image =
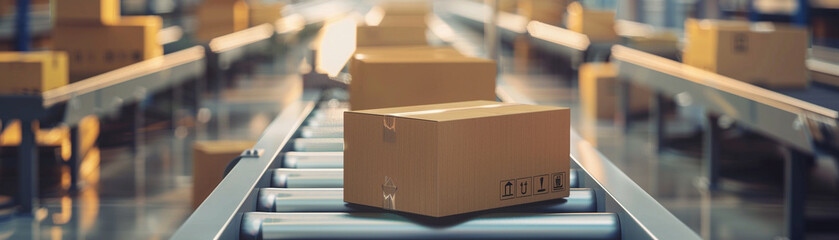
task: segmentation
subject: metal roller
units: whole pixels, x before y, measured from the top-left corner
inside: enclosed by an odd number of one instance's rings
[[[343,138],[297,138],[294,142],[294,150],[302,152],[342,152],[344,144]]]
[[[358,208],[350,208],[343,200],[343,188],[306,188],[302,189],[282,188],[264,188],[260,190],[257,211],[292,212],[353,212],[362,211]],[[503,208],[492,210],[496,212],[539,213],[567,213],[596,212],[597,210],[595,194],[593,190],[588,188],[572,188],[568,198],[510,207]],[[378,209],[368,209],[365,211],[378,211]]]
[[[272,187],[283,188],[343,188],[343,169],[296,169],[280,168],[273,171]]]
[[[257,211],[278,212],[353,212],[357,209],[350,208],[343,200],[343,188],[262,188],[259,193],[259,202],[257,206]]]
[[[307,126],[316,127],[341,127],[344,125],[343,120],[343,118],[326,118],[320,119],[312,118],[307,121]]]
[[[241,239],[425,239],[618,239],[620,235],[620,223],[617,215],[613,213],[564,213],[542,214],[510,213],[488,214],[469,219],[410,219],[393,213],[247,213],[243,216]]]
[[[282,164],[283,168],[297,168],[301,169],[312,168],[343,168],[343,152],[285,152]]]
[[[343,114],[345,111],[349,111],[349,109],[345,108],[333,108],[331,109],[320,109],[313,111],[312,116],[311,114],[310,119],[341,119],[343,118]]]
[[[339,168],[304,169],[296,168],[281,168],[279,169],[275,169],[272,182],[273,187],[286,188],[343,188],[343,169]],[[579,186],[577,179],[577,171],[572,169],[569,175],[571,180],[570,183],[570,187],[575,188]]]
[[[317,105],[319,110],[328,109],[348,109],[349,107],[349,103],[344,101],[334,100],[335,99],[321,102]]]
[[[300,131],[302,137],[305,138],[343,138],[344,134],[343,127],[303,127]]]

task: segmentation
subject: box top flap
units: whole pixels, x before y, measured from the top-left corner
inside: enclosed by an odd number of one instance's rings
[[[422,120],[439,122],[508,115],[535,112],[560,110],[568,108],[533,105],[528,105],[505,103],[480,100],[482,101],[472,101],[414,106],[376,109],[347,112],[349,113],[373,115],[390,116],[402,118]]]
[[[367,63],[472,63],[489,64],[494,65],[494,61],[486,59],[454,55],[447,51],[432,51],[426,54],[361,54],[354,55],[353,59],[360,62]]]

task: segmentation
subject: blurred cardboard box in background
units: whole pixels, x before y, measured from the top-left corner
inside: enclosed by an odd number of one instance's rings
[[[225,169],[230,162],[235,158],[241,155],[244,150],[251,148],[255,145],[255,142],[249,141],[196,141],[193,146],[193,179],[192,206],[194,210],[210,195],[215,188],[222,180]]]
[[[689,19],[685,21],[685,29],[687,41],[683,55],[684,63],[693,66],[735,79],[760,86],[772,88],[806,88],[809,83],[808,71],[806,67],[806,59],[808,44],[808,33],[806,29],[779,24],[765,23],[751,23],[742,21],[701,20]]]
[[[118,24],[105,26],[58,26],[53,31],[54,49],[68,52],[70,60],[70,69],[71,81],[76,81],[82,79],[163,55],[163,49],[158,40],[158,34],[163,25],[160,16],[129,16],[121,18]]]
[[[198,22],[198,27],[195,34],[197,39],[204,42],[208,42],[214,38],[242,30],[247,29],[249,25],[249,6],[246,1],[228,1],[218,0],[215,2],[205,2],[198,6],[196,18]]]
[[[68,84],[68,55],[64,52],[43,51],[41,52],[0,52],[0,85],[0,94],[34,94],[39,95],[45,91],[51,90]]]
[[[495,87],[497,70],[495,62],[485,59],[459,56],[455,51],[440,49],[436,54],[432,51],[406,51],[387,54],[378,53],[356,54],[350,61],[350,73],[352,77],[350,84],[350,103],[353,110],[428,104],[474,100],[496,100]]]
[[[58,25],[76,25],[101,26],[118,24],[120,20],[120,0],[54,0],[55,10],[55,23]]]
[[[579,82],[580,102],[584,117],[588,120],[595,121],[598,119],[613,119],[619,107],[619,86],[617,78],[617,73],[614,65],[610,63],[587,63],[580,66],[578,76]],[[629,113],[645,112],[649,111],[651,94],[649,90],[632,84],[629,88]]]
[[[587,35],[591,41],[617,41],[619,38],[615,30],[615,12],[610,11],[587,9],[582,6],[579,2],[573,2],[568,5],[568,14],[566,26],[570,30]]]

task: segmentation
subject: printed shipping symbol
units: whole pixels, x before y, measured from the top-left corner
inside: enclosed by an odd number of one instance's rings
[[[520,184],[521,194],[527,194],[527,182],[524,182]]]
[[[545,180],[548,180],[550,175],[546,174],[545,175],[541,175],[537,176],[534,177],[534,180],[538,179],[538,185],[533,186],[535,187],[534,194],[544,194],[548,193],[547,185],[550,185],[550,182]]]
[[[504,186],[504,192],[503,197],[513,196],[512,195],[512,185],[513,185],[509,180]]]
[[[539,192],[543,192],[547,190],[544,187],[544,177],[540,177],[539,179],[540,183],[540,188],[536,191]]]

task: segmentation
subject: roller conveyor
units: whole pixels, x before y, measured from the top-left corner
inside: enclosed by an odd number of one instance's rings
[[[299,138],[294,141],[294,147],[295,151],[308,152],[343,152],[343,138]]]
[[[299,168],[279,168],[273,170],[272,186],[280,188],[335,188],[343,186],[343,168],[313,168],[309,169]],[[322,160],[315,157],[311,158],[307,157],[304,161],[319,162],[332,162],[332,165],[337,165],[337,161],[335,156],[328,156],[332,159],[326,159]],[[569,186],[574,187],[578,187],[577,171],[573,170],[569,173],[570,181]],[[339,161],[343,161],[342,154]],[[292,159],[300,159],[296,156]],[[289,159],[287,155],[285,159]],[[299,153],[292,153],[297,155]],[[320,165],[325,165],[330,163]]]
[[[316,112],[326,112],[335,104],[308,102],[307,107],[289,107],[286,111],[299,111],[303,116],[287,116],[284,111],[269,128],[255,147],[271,154],[264,154],[255,159],[243,159],[198,209],[173,239],[213,238],[218,239],[355,239],[414,238],[481,239],[493,238],[512,239],[615,239],[630,236],[650,236],[638,219],[623,208],[611,193],[605,191],[601,184],[572,161],[571,183],[572,191],[568,198],[490,210],[440,219],[433,219],[406,214],[384,211],[380,209],[348,204],[343,201],[343,139],[302,137],[302,131],[323,128],[309,125]],[[658,209],[658,213],[638,215],[673,220],[661,226],[676,225],[680,231],[665,231],[689,238],[695,235],[635,185],[626,185],[615,193],[623,193],[629,189],[642,197],[632,197],[634,203],[644,202]],[[244,194],[244,201],[234,209],[229,207],[231,194]],[[209,225],[217,226],[222,230],[212,235],[200,232]],[[249,178],[257,184],[249,190],[241,188],[243,178]],[[342,114],[319,118],[330,121],[340,121]],[[278,129],[288,129],[284,141],[282,134],[273,134]],[[262,177],[253,175],[260,168],[264,169]],[[304,93],[303,100],[314,98],[311,93]],[[331,145],[332,152],[323,151],[324,145]],[[612,171],[613,165],[600,171]],[[269,179],[264,186],[259,179]],[[610,177],[611,183],[622,182]],[[322,150],[305,152],[318,148]]]
[[[343,168],[343,152],[288,152],[284,154],[283,167],[286,168]]]
[[[611,213],[547,214],[515,214],[509,213],[484,215],[448,225],[441,226],[421,223],[417,220],[390,213],[249,213],[244,216],[245,231],[241,234],[243,239],[619,239],[620,235],[618,215]]]
[[[264,188],[259,191],[259,202],[257,206],[257,211],[276,212],[382,212],[382,210],[357,206],[353,207],[343,201],[343,189],[339,188]],[[592,189],[586,188],[572,188],[569,197],[564,199],[504,208],[493,210],[493,212],[543,213],[573,213],[596,212],[597,207],[596,204],[595,193]]]
[[[482,217],[443,228],[428,226],[402,218],[398,215],[385,213],[381,209],[347,204],[343,200],[343,138],[316,138],[304,136],[304,131],[316,131],[329,128],[343,132],[343,128],[311,126],[312,119],[327,122],[343,122],[343,114],[334,114],[335,111],[346,111],[341,108],[330,108],[328,104],[320,104],[326,108],[313,111],[306,126],[298,130],[303,137],[294,140],[294,151],[283,153],[282,168],[272,169],[271,188],[259,189],[256,211],[278,212],[274,214],[249,213],[242,224],[260,227],[256,235],[247,235],[244,230],[242,237],[252,239],[308,239],[341,238],[373,239],[382,238],[461,238],[486,239],[488,234],[500,238],[520,238],[524,236],[535,238],[581,238],[573,233],[587,235],[578,231],[569,231],[555,225],[567,221],[580,217],[579,222],[586,222],[588,218],[597,219],[595,224],[586,226],[599,229],[598,233],[591,235],[592,239],[611,239],[617,237],[617,218],[615,214],[571,215],[550,215],[550,213],[591,213],[597,211],[596,195],[593,189],[573,188],[569,198],[491,210],[495,213],[506,213],[519,215]],[[547,228],[532,236],[523,233],[527,228],[505,232],[512,235],[497,235],[487,231],[479,234],[470,234],[476,229],[491,228],[493,222],[485,219],[510,218],[503,221],[552,221],[537,225]],[[309,231],[305,229],[324,224],[335,229],[328,229],[331,235],[323,235],[323,231]],[[577,172],[572,170],[570,186],[577,187]],[[361,228],[345,228],[363,223]],[[334,152],[306,152],[307,150],[328,151]],[[521,215],[528,212],[537,215]],[[316,219],[314,223],[307,221]]]
[[[343,127],[305,127],[301,129],[301,136],[305,138],[343,138]]]
[[[338,188],[343,187],[343,169],[288,169],[280,168],[273,171],[272,186],[280,188]]]

